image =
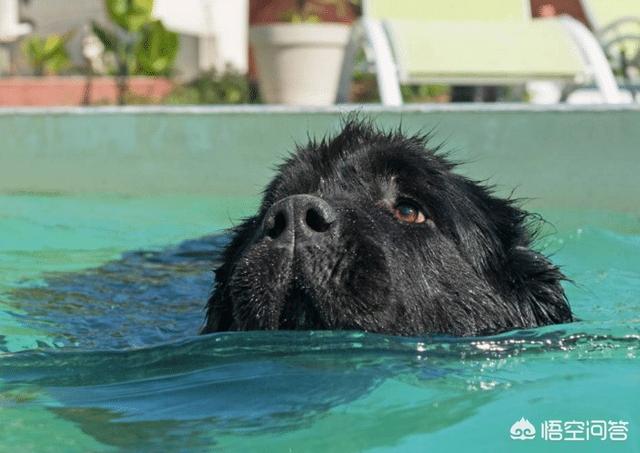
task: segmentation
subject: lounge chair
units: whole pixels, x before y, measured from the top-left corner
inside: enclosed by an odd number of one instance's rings
[[[386,105],[402,105],[400,84],[439,83],[462,85],[515,85],[534,80],[551,80],[574,84],[595,82],[606,103],[624,102],[605,56],[596,39],[583,25],[570,17],[530,20],[529,1],[484,0],[480,2],[453,2],[446,0],[364,0],[362,19],[354,25],[342,72],[338,102],[347,101],[356,52],[362,47],[369,48],[373,61],[382,103]]]
[[[582,5],[588,19],[605,52],[609,57],[614,68],[620,72],[625,78],[627,83],[633,83],[637,84],[640,80],[640,29],[640,0],[582,0]],[[630,72],[628,68],[635,68]]]

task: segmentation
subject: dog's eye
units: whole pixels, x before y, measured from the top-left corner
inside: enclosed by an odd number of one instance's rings
[[[420,208],[413,203],[405,200],[397,202],[393,210],[394,219],[395,218],[400,221],[407,223],[414,223],[418,224],[426,222],[426,217]]]

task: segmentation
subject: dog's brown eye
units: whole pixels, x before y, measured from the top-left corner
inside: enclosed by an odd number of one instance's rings
[[[402,201],[397,203],[393,210],[393,214],[396,219],[403,222],[410,223],[423,223],[426,221],[426,217],[424,213],[414,204],[406,201]]]

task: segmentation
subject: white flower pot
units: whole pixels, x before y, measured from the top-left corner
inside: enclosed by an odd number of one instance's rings
[[[301,24],[279,23],[252,27],[250,31],[250,40],[256,60],[260,92],[264,102],[292,105],[306,105],[323,106],[333,104],[336,99],[341,67],[343,62],[345,50],[349,38],[350,26],[335,23]]]

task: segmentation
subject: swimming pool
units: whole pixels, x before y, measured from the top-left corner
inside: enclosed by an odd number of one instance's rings
[[[505,191],[521,182],[519,196],[536,196],[527,203],[550,221],[538,244],[574,281],[564,285],[579,322],[482,338],[400,338],[349,332],[254,333],[196,336],[218,253],[227,240],[223,228],[252,210],[271,163],[307,132],[331,128],[338,120],[337,112],[163,111],[31,112],[0,119],[0,130],[16,133],[1,145],[0,247],[0,450],[39,451],[181,450],[264,451],[468,451],[538,451],[571,449],[570,436],[592,435],[581,442],[580,451],[638,451],[640,422],[640,216],[635,148],[638,132],[629,128],[621,138],[611,128],[637,124],[640,112],[503,110],[494,111],[372,111],[384,125],[403,121],[408,128],[435,124],[459,157],[473,162],[464,170],[478,177],[495,176]],[[510,427],[525,417],[537,430],[533,440],[511,440]],[[542,427],[560,421],[563,440],[544,440]],[[606,440],[597,437],[601,421],[630,423],[606,425]],[[251,138],[233,129],[220,136],[230,125],[255,131]],[[84,141],[75,135],[84,126],[93,134]],[[267,132],[280,123],[284,138]],[[235,155],[220,163],[219,149]],[[566,137],[568,125],[584,132]],[[609,144],[605,157],[597,154],[604,142]],[[626,427],[627,440],[612,440],[623,431]],[[56,143],[53,149],[41,150],[42,143]],[[150,144],[135,134],[155,137]],[[206,156],[207,144],[217,151]],[[523,138],[523,129],[537,131]],[[40,128],[27,135],[26,126]]]

